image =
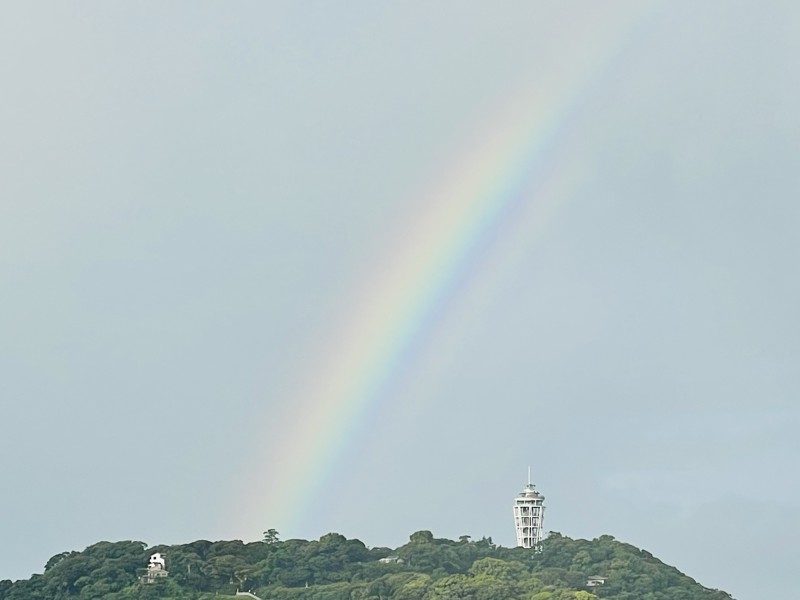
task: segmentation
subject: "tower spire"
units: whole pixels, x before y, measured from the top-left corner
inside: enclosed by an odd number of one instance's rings
[[[530,465],[528,471],[528,483],[516,497],[513,508],[516,533],[517,546],[525,548],[538,548],[543,538],[544,496],[536,490],[535,485],[531,482]]]

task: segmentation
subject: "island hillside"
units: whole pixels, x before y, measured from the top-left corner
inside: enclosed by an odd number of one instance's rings
[[[592,600],[730,600],[732,596],[722,591],[709,589],[645,551],[605,535],[593,540],[572,539],[553,532],[538,550],[498,547],[488,538],[474,540],[467,536],[454,540],[436,538],[427,530],[412,534],[408,543],[398,548],[366,547],[361,541],[330,532],[315,541],[293,539],[281,541],[272,529],[258,542],[200,540],[189,544],[148,546],[139,541],[99,542],[81,551],[67,551],[48,559],[43,573],[18,581],[0,580],[0,600],[125,599],[221,600],[228,597],[274,600]]]

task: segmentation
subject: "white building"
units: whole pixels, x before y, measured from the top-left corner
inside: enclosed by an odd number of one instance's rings
[[[534,548],[538,547],[543,538],[544,496],[536,491],[535,487],[530,480],[530,468],[528,478],[528,483],[516,498],[513,506],[517,547]]]
[[[142,584],[154,584],[159,578],[167,577],[168,573],[166,567],[164,555],[160,553],[154,553],[150,558],[146,573],[139,579]]]

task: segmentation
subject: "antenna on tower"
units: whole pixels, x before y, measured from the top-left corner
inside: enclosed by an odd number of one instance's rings
[[[531,483],[531,468],[529,464],[528,469],[528,485],[532,484]]]

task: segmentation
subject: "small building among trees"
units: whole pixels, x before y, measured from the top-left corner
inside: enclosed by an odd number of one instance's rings
[[[166,568],[164,556],[160,553],[155,553],[150,557],[146,573],[141,577],[140,582],[143,584],[151,584],[160,579],[168,576],[168,572]]]

